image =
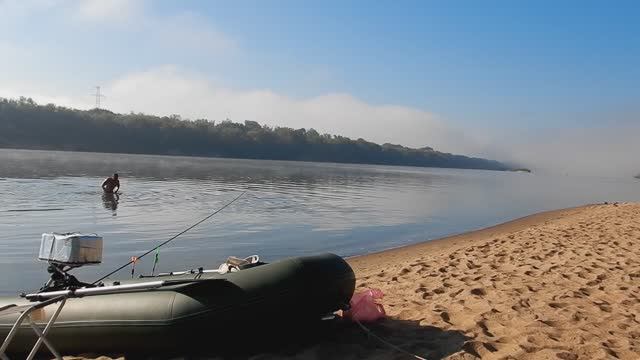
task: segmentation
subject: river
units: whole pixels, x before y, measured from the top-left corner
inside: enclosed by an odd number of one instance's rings
[[[540,211],[606,201],[640,201],[640,181],[635,179],[560,176],[492,171],[276,161],[17,150],[0,150],[0,273],[0,294],[6,295],[39,288],[47,278],[46,265],[36,259],[42,232],[73,232],[98,233],[104,238],[103,264],[77,270],[82,280],[91,281],[134,256],[151,248],[211,213],[245,190],[244,196],[220,213],[161,249],[158,266],[160,271],[180,270],[200,267],[215,268],[230,255],[243,256],[257,254],[267,261],[292,256],[329,252],[347,256],[371,252],[441,237],[495,224]],[[122,187],[120,196],[105,196],[98,185],[114,171],[120,174]],[[154,257],[150,256],[137,263],[136,273],[150,273]],[[129,267],[115,277],[130,277]]]

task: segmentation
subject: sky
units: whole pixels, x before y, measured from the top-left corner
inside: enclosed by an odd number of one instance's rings
[[[252,120],[274,126],[300,127],[383,143],[390,142],[414,147],[431,146],[438,150],[519,163],[537,171],[598,176],[629,176],[640,172],[640,89],[640,3],[633,1],[396,1],[274,1],[0,0],[0,97],[30,97],[37,101],[87,109],[95,107],[95,86],[102,86],[102,107],[117,112],[141,112],[159,115],[180,114],[183,118],[239,121]]]

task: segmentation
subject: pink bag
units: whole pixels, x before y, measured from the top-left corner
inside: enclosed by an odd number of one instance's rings
[[[356,293],[353,296],[350,302],[351,309],[344,313],[345,318],[360,322],[372,322],[386,317],[385,311],[382,305],[375,300],[383,299],[384,293],[379,289],[370,289],[365,291]]]

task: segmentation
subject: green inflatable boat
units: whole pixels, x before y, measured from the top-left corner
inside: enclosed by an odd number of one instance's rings
[[[355,277],[351,267],[340,257],[331,253],[315,256],[291,258],[267,264],[257,263],[234,272],[221,273],[217,271],[198,270],[144,277],[129,280],[104,282],[97,287],[85,286],[51,286],[40,292],[19,297],[0,298],[0,339],[6,339],[2,350],[8,354],[28,354],[37,341],[45,342],[40,351],[52,346],[59,354],[100,353],[170,353],[190,351],[217,352],[231,346],[245,346],[266,335],[285,337],[348,305],[354,291]],[[31,309],[29,315],[11,331],[19,317],[25,314],[25,309]],[[29,323],[29,317],[38,327],[34,330]],[[41,332],[45,340],[38,340],[37,330]],[[50,329],[44,328],[52,318]]]

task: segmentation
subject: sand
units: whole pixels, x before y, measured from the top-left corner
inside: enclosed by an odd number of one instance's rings
[[[382,289],[386,295],[384,302],[390,318],[438,328],[443,332],[454,331],[465,337],[462,347],[448,359],[480,358],[485,359],[640,359],[640,204],[613,204],[588,206],[538,214],[483,230],[377,254],[356,258],[350,261],[358,275],[358,288],[373,287]],[[420,355],[444,356],[437,343],[420,348],[425,339],[417,335],[414,339],[398,339]]]
[[[383,252],[348,259],[357,274],[357,289],[378,288],[386,293],[383,300],[389,319],[368,326],[374,333],[412,353],[428,359],[640,359],[640,204],[621,203],[589,206],[541,213],[478,231]],[[332,334],[286,355],[264,354],[251,357],[257,359],[411,359],[407,355],[387,347],[355,326],[342,326]]]

